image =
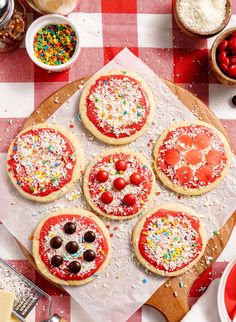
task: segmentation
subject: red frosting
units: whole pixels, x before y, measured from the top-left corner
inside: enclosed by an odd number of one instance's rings
[[[169,132],[159,149],[159,155],[156,161],[159,169],[167,176],[169,180],[181,186],[188,188],[198,188],[213,183],[216,179],[220,177],[222,172],[225,167],[227,160],[224,145],[219,137],[210,129],[202,125],[195,125],[191,126],[183,126]],[[184,164],[179,165],[177,164],[181,159]]]
[[[15,179],[22,189],[27,193],[35,196],[39,196],[43,197],[48,195],[54,192],[59,190],[69,182],[71,181],[76,160],[69,157],[75,152],[73,145],[62,133],[51,128],[41,128],[39,129],[31,130],[26,132],[22,134],[15,140],[10,158],[8,161],[9,167],[8,172],[13,171]],[[23,141],[28,138],[26,137],[33,136],[31,137],[38,136],[44,131],[48,131],[49,135],[54,134],[63,139],[65,143],[65,149],[63,149],[62,155],[58,155],[57,151],[51,152],[56,158],[58,163],[63,164],[63,167],[66,172],[66,177],[59,177],[57,181],[57,185],[54,185],[52,180],[46,184],[44,184],[42,189],[41,184],[35,178],[34,183],[34,190],[32,189],[32,185],[29,184],[27,180],[32,173],[34,174],[39,170],[43,176],[45,173],[45,169],[47,165],[43,166],[44,158],[44,153],[42,149],[41,142],[39,142],[40,146],[38,148],[36,145],[35,149],[39,151],[39,157],[43,159],[39,169],[39,164],[32,164],[32,169],[30,173],[27,172],[24,166],[19,159],[20,153],[19,155],[18,139]],[[65,167],[70,162],[72,166],[71,169]],[[48,158],[48,152],[44,147],[44,151],[46,150],[47,156]],[[25,157],[23,155],[23,161],[25,161]],[[35,193],[35,187],[38,190]],[[32,149],[32,145],[28,148]],[[56,167],[53,165],[54,169]]]
[[[104,262],[107,256],[108,250],[108,244],[106,239],[102,231],[98,225],[91,219],[87,217],[81,215],[77,215],[69,216],[66,214],[55,216],[49,218],[44,224],[42,228],[40,233],[40,237],[39,252],[41,259],[47,267],[50,273],[63,280],[82,280],[87,278],[95,274]],[[71,221],[76,224],[77,228],[76,232],[70,236],[70,240],[74,241],[76,235],[80,237],[80,240],[82,240],[83,236],[86,232],[92,228],[95,233],[96,237],[95,242],[87,244],[91,245],[96,243],[96,257],[94,261],[96,266],[85,273],[84,273],[82,268],[80,272],[76,274],[71,273],[68,268],[70,261],[78,261],[82,267],[89,264],[83,259],[83,255],[81,254],[77,257],[73,257],[67,253],[65,248],[65,244],[62,245],[64,256],[64,261],[62,265],[58,267],[53,267],[50,261],[52,256],[58,254],[59,249],[54,250],[49,246],[47,246],[46,238],[48,238],[50,230],[54,226],[59,224],[61,226],[60,230],[61,232],[60,236],[63,241],[63,228],[65,223]],[[78,244],[81,247],[88,243],[82,241]],[[50,235],[49,240],[52,238]],[[84,229],[85,226],[88,229]]]
[[[228,314],[232,321],[236,315],[236,289],[235,285],[236,275],[236,265],[234,265],[230,272],[226,282],[225,290],[224,295],[225,303]]]
[[[163,209],[160,209],[146,218],[141,231],[139,243],[139,250],[142,256],[152,265],[159,270],[171,272],[179,270],[183,268],[193,261],[198,256],[202,249],[202,238],[199,232],[200,225],[197,217],[190,216],[185,213]],[[191,260],[187,261],[178,262],[174,260],[172,261],[168,257],[171,250],[175,249],[187,244],[191,244]],[[158,250],[157,248],[164,249],[164,253],[168,256],[159,258],[159,260],[150,250],[150,240],[150,236],[154,236],[155,243],[157,238],[158,242],[152,246]],[[180,242],[177,243],[175,238],[178,238],[178,233],[180,230],[186,232],[180,236],[185,238],[180,238]],[[161,227],[156,226],[156,218],[162,218],[161,223],[165,226]],[[164,244],[164,239],[166,243],[166,238],[168,238],[168,245]],[[174,267],[170,267],[169,264],[177,265]],[[164,266],[164,259],[166,262],[167,266]],[[174,221],[176,217],[177,221]],[[186,218],[188,221],[186,224]]]
[[[153,181],[152,174],[145,164],[141,163],[137,158],[124,153],[117,153],[117,154],[105,156],[93,166],[89,175],[89,190],[92,201],[97,207],[108,215],[117,216],[131,216],[136,214],[143,206],[148,199],[151,192]],[[103,187],[109,187],[108,191],[112,193],[113,197],[113,201],[107,205],[101,201],[101,196],[104,192]],[[109,179],[104,183],[100,183],[97,179],[97,174],[99,170],[104,170],[108,172],[114,171],[113,178],[110,172],[109,174]],[[122,201],[127,193],[132,193],[135,195],[136,201],[133,206],[128,206]],[[126,182],[126,186],[120,191],[116,190],[114,186],[114,178],[124,178]],[[130,177],[134,173],[139,173],[142,178],[142,182],[138,186],[130,183]],[[115,167],[117,160],[122,160],[127,162],[127,170],[118,172]]]
[[[123,138],[134,134],[142,129],[146,122],[147,116],[150,112],[150,108],[147,96],[139,82],[133,78],[129,76],[125,75],[112,75],[108,76],[103,76],[96,80],[96,83],[91,87],[90,92],[86,99],[87,111],[87,116],[89,119],[96,127],[101,133],[109,137],[116,138]],[[138,85],[138,88],[142,95],[142,97],[139,103],[145,109],[145,113],[146,117],[142,118],[142,120],[137,123],[132,124],[127,126],[126,127],[128,133],[115,134],[110,126],[106,124],[101,126],[98,118],[97,111],[96,107],[93,101],[89,98],[92,93],[94,93],[100,82],[108,82],[112,79],[121,79],[123,78],[127,78],[131,81]],[[112,92],[110,88],[111,96]]]

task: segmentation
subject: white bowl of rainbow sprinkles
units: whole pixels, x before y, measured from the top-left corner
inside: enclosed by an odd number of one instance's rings
[[[46,70],[53,72],[60,72],[69,68],[75,61],[78,57],[80,50],[80,42],[79,33],[76,26],[67,18],[61,15],[49,14],[41,17],[35,20],[30,26],[26,35],[26,50],[32,61],[38,66]]]

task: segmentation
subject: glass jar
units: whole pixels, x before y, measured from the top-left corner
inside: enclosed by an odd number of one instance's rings
[[[25,35],[26,31],[27,18],[26,15],[26,10],[23,4],[18,0],[7,0],[6,7],[1,9],[0,13],[3,13],[0,17],[0,53],[6,53],[12,50],[18,48],[21,43]]]

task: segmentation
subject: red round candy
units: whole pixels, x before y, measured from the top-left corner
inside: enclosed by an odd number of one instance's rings
[[[227,66],[229,66],[230,61],[228,57],[225,57],[225,58],[222,63],[226,65]]]
[[[231,38],[236,38],[236,32],[234,32],[231,34]]]
[[[228,48],[232,50],[236,50],[236,38],[231,38],[228,42]]]
[[[236,78],[236,65],[233,65],[229,67],[228,72],[228,76],[232,78]]]
[[[113,183],[114,186],[116,190],[123,190],[125,188],[126,184],[126,183],[125,179],[124,179],[120,177],[119,177],[115,179]]]
[[[232,65],[236,65],[236,55],[231,56],[233,57],[229,57],[229,65],[231,66]]]
[[[101,201],[105,204],[110,204],[113,200],[113,196],[111,192],[105,191],[107,192],[103,192],[101,196]]]
[[[217,49],[218,49],[219,53],[220,52],[226,49],[227,45],[228,45],[228,41],[227,40],[223,40],[219,45]]]
[[[220,68],[222,72],[227,74],[228,70],[228,66],[222,63],[222,64],[219,65],[219,69]]]
[[[96,177],[99,182],[103,182],[102,183],[107,181],[109,176],[107,171],[103,170],[101,170],[97,173]]]
[[[136,199],[134,195],[132,194],[126,194],[124,197],[123,201],[126,206],[132,206],[136,203]]]
[[[217,59],[218,63],[224,63],[224,61],[226,57],[227,56],[225,51],[221,51],[217,56]]]
[[[141,181],[142,183],[142,178],[139,173],[134,173],[130,176],[130,180],[131,184],[138,185],[136,186],[140,185]]]
[[[115,165],[116,170],[119,171],[125,171],[127,168],[127,162],[123,160],[118,160]]]

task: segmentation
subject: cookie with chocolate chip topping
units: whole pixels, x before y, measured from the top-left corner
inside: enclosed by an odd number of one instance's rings
[[[74,208],[64,208],[47,216],[37,227],[34,233],[33,240],[33,255],[37,266],[44,276],[56,283],[63,285],[81,285],[92,281],[99,272],[105,269],[109,261],[111,248],[109,232],[102,221],[92,213],[86,210]]]

